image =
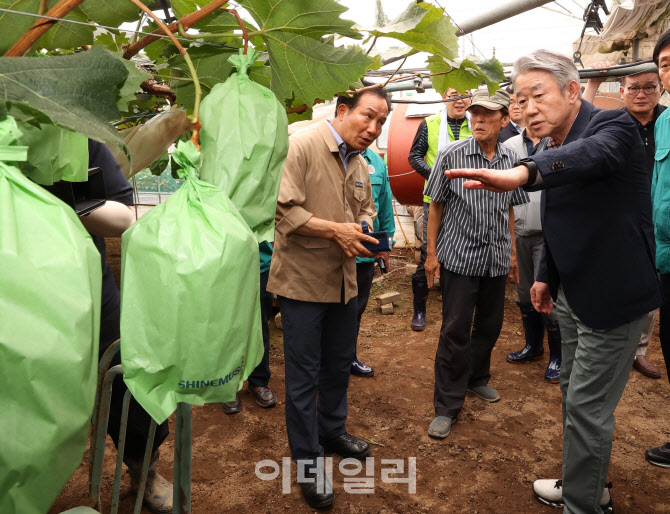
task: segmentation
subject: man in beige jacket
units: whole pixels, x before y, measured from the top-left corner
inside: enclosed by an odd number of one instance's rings
[[[331,485],[324,476],[322,460],[325,451],[335,453],[345,458],[365,458],[370,452],[369,443],[346,433],[348,379],[356,342],[357,314],[356,256],[370,257],[374,255],[363,247],[363,242],[376,244],[377,240],[362,233],[361,222],[366,221],[371,228],[376,215],[366,161],[359,155],[379,136],[391,105],[384,90],[380,88],[361,92],[350,98],[338,98],[335,118],[331,123],[324,121],[291,137],[288,155],[283,172],[277,205],[275,247],[267,290],[278,295],[283,325],[286,390],[286,423],[292,458],[298,464],[298,478],[304,497],[312,508],[324,508],[332,505],[334,498]]]

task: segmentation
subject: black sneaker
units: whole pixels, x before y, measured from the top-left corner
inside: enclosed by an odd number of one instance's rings
[[[646,459],[652,464],[658,466],[668,468],[670,467],[670,443],[666,443],[666,444],[659,447],[652,448],[646,451],[645,454]]]

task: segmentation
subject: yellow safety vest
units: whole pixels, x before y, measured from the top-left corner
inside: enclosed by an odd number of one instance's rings
[[[441,118],[441,114],[435,114],[426,118],[426,122],[428,130],[428,150],[425,157],[426,164],[432,168],[438,153],[439,137]],[[466,119],[464,117],[458,140],[466,139],[472,135]],[[450,126],[448,126],[448,133],[450,141],[456,140]],[[424,203],[431,203],[431,198],[424,194]]]

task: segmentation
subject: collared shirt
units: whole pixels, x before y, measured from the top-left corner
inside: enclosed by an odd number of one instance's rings
[[[526,148],[527,157],[535,154],[538,148],[540,143],[536,145],[528,136],[527,138],[526,130],[522,129],[521,133],[522,135],[523,141]]]
[[[443,203],[444,207],[437,242],[437,259],[449,271],[468,276],[499,276],[509,273],[512,240],[509,231],[509,207],[529,202],[528,193],[519,188],[511,192],[493,193],[486,190],[468,190],[463,187],[464,179],[449,179],[443,174],[446,169],[465,168],[510,169],[519,159],[518,154],[505,145],[497,144],[495,156],[491,161],[484,155],[477,141],[472,138],[453,143],[442,149],[438,155],[425,192],[435,202]]]
[[[334,240],[299,234],[300,229],[313,217],[339,223],[352,223],[361,224],[365,220],[372,227],[376,213],[372,197],[372,190],[366,160],[359,155],[352,157],[346,173],[333,132],[320,122],[307,129],[293,134],[289,141],[289,149],[283,170],[277,203],[274,247],[267,290],[275,294],[299,301],[329,303],[347,302],[357,296],[356,265],[355,258],[347,256]]]
[[[542,233],[541,210],[541,191],[528,192],[529,199],[529,203],[520,205],[514,207],[515,217],[515,236],[530,236],[535,234]],[[522,159],[542,152],[546,147],[549,138],[543,138],[535,146],[532,140],[528,137],[525,128],[522,133],[507,140],[504,144],[516,152]]]
[[[659,117],[666,108],[658,103],[654,109],[654,114],[652,120],[645,125],[642,125],[628,109],[624,107],[623,110],[627,112],[634,120],[638,128],[642,140],[645,144],[646,159],[647,169],[649,173],[653,173],[655,158],[655,139],[654,134],[655,124]]]
[[[360,154],[360,151],[354,150],[347,152],[347,145],[335,129],[328,120],[324,120],[332,132],[338,146],[339,152],[343,162],[344,166],[345,172],[348,171],[348,167],[349,161],[353,156]]]
[[[361,153],[368,165],[368,171],[372,189],[372,197],[377,213],[372,230],[375,232],[382,231],[388,233],[389,243],[393,245],[393,239],[395,232],[395,227],[393,205],[393,198],[385,162],[379,155],[369,148]],[[375,262],[376,258],[357,257],[355,262]]]

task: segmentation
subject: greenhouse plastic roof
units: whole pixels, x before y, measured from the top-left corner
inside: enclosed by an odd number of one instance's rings
[[[635,38],[640,39],[639,59],[650,59],[657,40],[670,26],[670,0],[624,0],[614,6],[610,15],[605,22],[600,35],[585,34],[581,46],[582,60],[587,67],[596,62],[608,60],[618,63],[622,57],[628,62],[632,62],[632,45]],[[580,44],[579,37],[573,44],[573,50],[577,51]]]

